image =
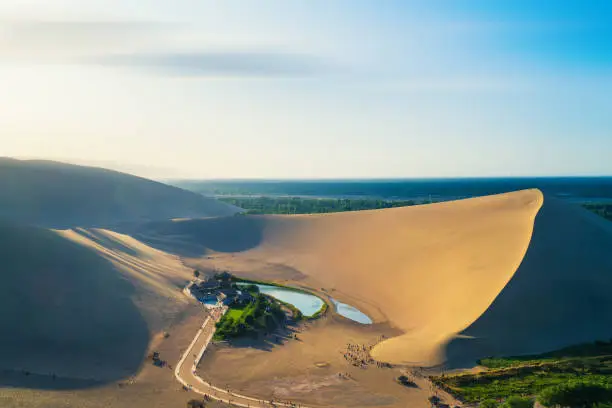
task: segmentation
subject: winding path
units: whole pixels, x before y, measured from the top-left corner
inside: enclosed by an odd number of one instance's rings
[[[200,361],[216,330],[215,324],[229,309],[225,306],[219,306],[208,309],[210,314],[199,329],[190,345],[181,357],[175,369],[175,376],[177,380],[190,390],[199,394],[234,406],[252,408],[288,407],[289,408],[309,408],[305,405],[281,401],[271,400],[264,400],[235,393],[228,389],[219,388],[205,381],[197,375],[196,369]],[[455,400],[443,391],[437,390],[443,395],[445,400]],[[184,290],[185,295],[192,297],[188,285]],[[435,387],[426,377],[425,379],[431,387]],[[458,401],[454,401],[458,406],[462,406]]]
[[[196,368],[213,336],[216,329],[215,324],[227,310],[226,306],[210,309],[211,315],[207,317],[189,346],[177,364],[175,370],[175,375],[178,381],[191,390],[201,395],[208,396],[213,399],[236,406],[251,408],[290,407],[308,408],[304,405],[277,401],[268,401],[246,396],[232,392],[230,390],[217,387],[205,381],[197,375]]]

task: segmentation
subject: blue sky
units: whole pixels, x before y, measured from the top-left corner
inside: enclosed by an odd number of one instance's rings
[[[303,0],[218,1],[104,0],[4,0],[0,5],[0,121],[1,155],[46,158],[112,167],[150,177],[227,178],[312,178],[511,176],[548,175],[612,175],[612,3],[603,1],[477,1]]]

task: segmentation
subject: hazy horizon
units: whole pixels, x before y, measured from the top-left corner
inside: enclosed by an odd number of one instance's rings
[[[336,177],[323,175],[315,178],[293,177],[213,177],[173,177],[168,175],[176,173],[175,169],[167,169],[148,166],[135,166],[107,161],[105,162],[50,158],[46,157],[27,157],[6,157],[4,158],[26,161],[49,161],[74,165],[107,169],[163,182],[212,182],[216,181],[223,182],[298,182],[330,182],[339,181],[344,182],[361,181],[384,182],[418,181],[457,180],[498,180],[515,179],[519,180],[540,179],[612,179],[612,172],[608,174],[565,174],[547,175],[531,174],[512,176],[496,175],[482,176],[476,175],[454,176],[429,176],[363,177]]]
[[[561,3],[550,1],[534,2],[468,1],[297,1],[263,0],[254,4],[234,0],[190,2],[95,0],[85,3],[75,0],[4,0],[0,6],[0,102],[1,155],[19,158],[38,158],[109,168],[155,179],[368,179],[594,176],[611,175],[612,87],[612,5],[601,2]]]

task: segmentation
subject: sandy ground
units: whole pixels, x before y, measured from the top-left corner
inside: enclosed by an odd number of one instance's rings
[[[186,217],[205,217],[231,215],[237,212],[237,208],[209,197],[143,178],[110,170],[42,160],[19,160],[0,157],[0,218],[24,225],[33,225],[59,229],[79,227],[102,227],[124,222],[135,222]]]
[[[401,364],[434,365],[444,361],[444,347],[458,333],[465,329],[485,311],[512,277],[519,266],[528,248],[536,216],[543,202],[543,195],[537,189],[513,193],[430,205],[348,213],[293,216],[233,217],[211,221],[205,220],[186,221],[153,225],[144,235],[178,238],[178,242],[188,242],[185,256],[189,265],[230,269],[234,272],[264,279],[286,280],[325,290],[334,297],[359,308],[378,322],[387,322],[405,333],[379,344],[371,353],[380,360]],[[194,242],[202,246],[203,256],[194,256]]]
[[[174,370],[169,368],[159,368],[146,361],[138,375],[110,385],[82,390],[44,390],[36,389],[55,382],[51,378],[31,376],[26,378],[20,374],[18,378],[8,378],[0,372],[0,380],[4,383],[10,380],[20,383],[18,387],[0,387],[0,406],[4,408],[40,407],[49,408],[87,408],[100,407],[123,408],[127,407],[140,408],[185,408],[188,400],[201,398],[194,393],[184,392],[174,376]],[[181,351],[188,347],[204,317],[201,307],[191,306],[185,309],[167,329],[171,337],[164,339],[161,335],[153,339],[150,351],[159,351],[162,359],[166,360],[173,366],[179,359]],[[227,404],[211,403],[210,407],[227,407]]]
[[[180,292],[195,267],[205,272],[226,268],[238,275],[308,287],[362,309],[376,323],[367,329],[335,316],[312,325],[282,346],[270,345],[212,349],[201,365],[201,375],[215,384],[224,382],[244,394],[271,395],[327,406],[421,406],[430,392],[426,383],[419,389],[406,389],[394,382],[398,369],[353,367],[342,357],[347,343],[371,344],[382,334],[389,336],[370,351],[376,359],[399,365],[436,365],[447,361],[450,367],[474,364],[475,358],[498,354],[517,354],[544,351],[579,342],[610,338],[612,322],[612,224],[569,204],[546,198],[536,189],[506,194],[430,205],[363,212],[297,216],[237,216],[225,218],[153,222],[122,233],[96,229],[78,229],[60,232],[0,225],[0,234],[7,244],[0,248],[4,285],[0,287],[0,323],[7,329],[0,333],[0,384],[20,387],[0,389],[0,406],[56,406],[61,407],[88,406],[183,406],[187,398],[169,370],[141,364],[153,339],[191,304]],[[59,381],[98,380],[110,385],[75,391],[32,391],[25,388],[48,388],[50,370],[58,370]],[[175,334],[158,346],[170,361],[177,361],[181,347],[187,346],[201,322],[195,319],[185,325],[184,339]],[[139,373],[136,383],[120,387],[113,381]],[[43,375],[22,377],[22,368]],[[350,373],[346,380],[337,373]]]
[[[135,291],[132,300],[146,319],[150,333],[157,333],[163,327],[176,311],[185,306],[189,301],[182,293],[182,289],[187,281],[193,277],[193,270],[183,265],[180,258],[148,246],[129,236],[103,229],[77,229],[56,231],[61,236],[92,250],[101,257],[112,263],[120,274],[133,283]]]
[[[26,372],[42,375],[54,375],[61,380],[51,384],[50,388],[61,388],[64,383],[74,384],[67,388],[79,388],[108,383],[133,375],[139,370],[151,339],[179,315],[192,301],[183,295],[181,291],[193,272],[182,264],[177,256],[162,253],[129,237],[109,231],[80,229],[61,231],[11,225],[0,225],[0,238],[5,244],[0,247],[3,281],[0,290],[0,371]]]
[[[299,325],[280,335],[283,339],[277,344],[277,334],[258,341],[245,340],[228,345],[222,344],[211,344],[199,366],[198,373],[203,379],[227,388],[234,392],[268,400],[273,399],[288,400],[312,407],[369,407],[373,406],[392,407],[429,407],[427,399],[432,393],[429,385],[425,380],[417,379],[418,388],[408,388],[397,383],[396,378],[407,371],[403,367],[381,368],[375,362],[365,365],[352,365],[356,361],[367,358],[369,346],[378,343],[383,335],[392,336],[398,332],[383,324],[368,326],[356,324],[338,316],[329,316],[320,320]],[[364,346],[366,350],[354,351]],[[348,349],[348,344],[353,345],[353,349]]]

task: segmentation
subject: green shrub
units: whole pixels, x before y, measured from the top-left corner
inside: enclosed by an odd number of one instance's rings
[[[310,315],[309,320],[313,320],[317,319],[322,316],[327,312],[328,308],[328,307],[327,303],[323,303],[322,307],[316,312],[311,317]]]
[[[259,287],[254,284],[250,284],[246,286],[241,289],[248,291],[247,292],[254,294],[258,294],[260,292]]]
[[[397,379],[398,382],[403,385],[407,387],[411,387],[415,388],[418,387],[416,383],[409,378],[408,376],[404,375],[400,375]]]
[[[532,399],[523,397],[513,396],[507,399],[504,403],[499,406],[501,408],[532,408],[534,404]]]
[[[497,401],[492,399],[488,399],[480,403],[479,406],[481,408],[497,408],[499,404],[498,403]]]
[[[552,387],[546,389],[541,392],[538,398],[538,402],[547,407],[562,406],[567,406],[585,408],[589,408],[593,407],[598,403],[607,403],[612,402],[612,388],[608,385],[591,382],[576,381],[562,384]]]

